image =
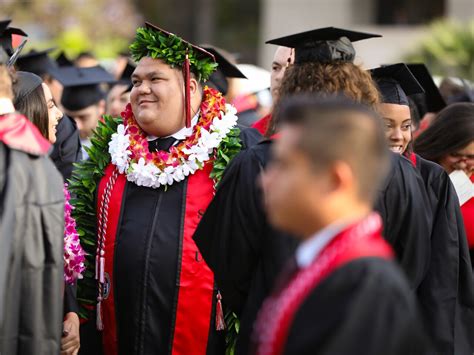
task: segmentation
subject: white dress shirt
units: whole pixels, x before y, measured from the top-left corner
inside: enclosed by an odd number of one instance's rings
[[[296,251],[296,260],[298,267],[302,269],[308,267],[320,253],[329,243],[332,239],[342,231],[347,225],[347,223],[340,222],[336,222],[326,227],[322,230],[315,233],[311,237],[300,244]]]

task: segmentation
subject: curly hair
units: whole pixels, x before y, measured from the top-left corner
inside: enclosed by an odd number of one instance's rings
[[[315,62],[299,64],[290,66],[285,72],[278,94],[279,99],[299,93],[308,93],[312,92],[321,94],[321,96],[328,95],[340,94],[359,103],[365,104],[375,110],[377,105],[380,101],[379,92],[369,73],[359,66],[349,62],[316,63]],[[266,133],[267,137],[274,134],[278,121],[278,102]]]

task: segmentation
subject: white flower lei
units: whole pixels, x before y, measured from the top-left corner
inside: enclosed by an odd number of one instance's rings
[[[109,153],[111,157],[111,162],[116,166],[120,173],[125,173],[128,181],[132,182],[139,186],[155,188],[166,185],[172,185],[174,181],[179,182],[203,167],[205,163],[212,157],[214,151],[231,130],[237,123],[236,107],[226,103],[225,108],[225,112],[221,112],[220,117],[214,117],[209,131],[201,127],[201,134],[196,144],[189,148],[183,149],[183,152],[188,155],[187,159],[181,158],[176,166],[169,165],[163,170],[159,168],[153,163],[148,163],[141,157],[138,162],[131,161],[130,154],[131,156],[129,137],[123,124],[119,125],[116,133],[113,134],[109,143]]]

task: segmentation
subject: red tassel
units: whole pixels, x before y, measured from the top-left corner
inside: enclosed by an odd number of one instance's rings
[[[224,317],[222,306],[222,302],[221,301],[222,297],[219,291],[218,291],[217,295],[216,314],[216,330],[219,331],[225,330],[226,326],[225,322]]]
[[[190,87],[190,63],[188,54],[186,54],[186,56],[183,69],[184,70],[185,92],[185,100],[186,126],[187,128],[191,127],[191,118]]]
[[[105,328],[104,327],[102,319],[102,312],[101,299],[99,299],[97,303],[96,314],[96,326],[97,330],[101,331]]]

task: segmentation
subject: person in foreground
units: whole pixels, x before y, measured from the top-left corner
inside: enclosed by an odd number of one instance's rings
[[[376,114],[364,106],[342,98],[331,97],[323,101],[314,96],[290,97],[281,105],[279,111],[281,126],[279,137],[273,148],[273,157],[262,177],[265,204],[270,221],[276,227],[299,236],[301,242],[293,258],[281,276],[272,294],[264,303],[254,325],[251,350],[255,354],[422,354],[429,350],[421,320],[417,311],[415,299],[402,272],[393,260],[394,253],[382,236],[382,219],[372,210],[377,191],[389,170],[390,158],[379,119]]]

